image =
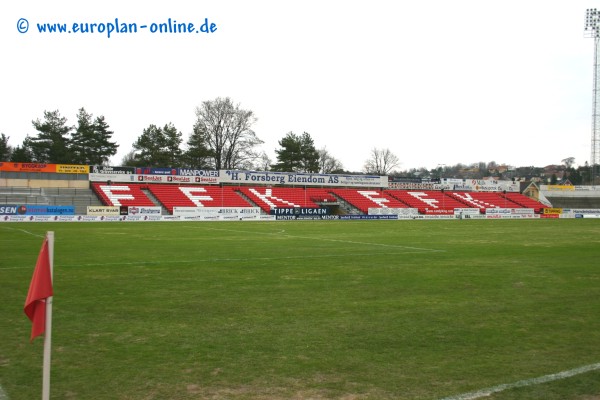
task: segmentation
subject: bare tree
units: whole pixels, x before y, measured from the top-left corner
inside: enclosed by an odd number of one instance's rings
[[[400,163],[398,157],[392,153],[389,149],[380,149],[374,148],[371,152],[371,158],[366,161],[364,166],[363,171],[368,174],[382,175],[387,175],[395,169]]]
[[[566,169],[570,169],[573,165],[575,161],[575,158],[573,157],[568,157],[560,161],[565,165]]]
[[[318,149],[319,160],[319,164],[320,172],[324,174],[329,174],[343,171],[343,167],[342,163],[331,155],[326,148]]]
[[[272,163],[272,161],[266,152],[262,151],[264,152],[260,153],[254,167],[255,170],[260,171],[269,171]]]
[[[218,169],[245,169],[259,156],[253,149],[263,143],[251,128],[256,119],[252,111],[240,109],[239,104],[234,105],[231,99],[227,98],[217,98],[212,101],[204,101],[195,111],[197,119],[194,128],[194,135],[204,138],[206,147],[210,152],[213,158],[213,168]]]

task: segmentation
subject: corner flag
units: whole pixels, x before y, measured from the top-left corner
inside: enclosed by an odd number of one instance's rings
[[[34,341],[34,338],[44,333],[46,329],[46,305],[47,299],[53,295],[51,266],[49,244],[48,236],[46,236],[38,257],[26,300],[24,308],[24,312],[32,322],[31,336],[30,341]]]

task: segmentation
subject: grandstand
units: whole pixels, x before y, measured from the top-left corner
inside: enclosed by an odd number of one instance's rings
[[[454,186],[448,182],[430,183],[402,183],[403,189],[387,184],[387,178],[354,176],[326,176],[332,184],[328,186],[323,175],[297,174],[278,175],[273,172],[217,171],[195,171],[196,178],[176,174],[178,169],[143,169],[147,174],[139,175],[140,170],[128,167],[94,167],[94,173],[89,173],[91,166],[70,166],[76,173],[50,173],[51,165],[43,164],[44,171],[34,175],[31,171],[24,172],[27,179],[19,179],[19,172],[4,173],[0,162],[0,205],[75,206],[75,215],[85,215],[89,207],[119,207],[121,215],[127,214],[127,207],[150,207],[153,213],[172,216],[175,208],[258,208],[263,215],[277,214],[272,210],[281,209],[308,210],[303,213],[312,214],[309,210],[324,210],[331,215],[367,215],[380,209],[388,212],[375,214],[392,214],[411,209],[420,215],[455,215],[457,209],[473,211],[481,215],[492,213],[501,214],[495,210],[525,210],[515,214],[544,214],[549,207],[571,209],[600,209],[600,191],[593,187],[553,187],[541,185],[538,199],[516,192],[514,182],[496,182],[489,185],[478,180],[471,187],[462,180]],[[232,181],[240,175],[246,180],[267,180],[277,184],[243,184]],[[290,175],[294,184],[282,181]],[[312,183],[298,186],[297,181]],[[13,163],[9,168],[17,168],[19,163]],[[25,169],[33,164],[24,164]]]

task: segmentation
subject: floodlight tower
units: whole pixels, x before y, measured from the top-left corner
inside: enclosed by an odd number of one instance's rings
[[[592,169],[592,185],[594,181],[594,171],[600,163],[600,69],[600,64],[599,60],[600,52],[600,12],[595,8],[586,10],[586,15],[584,35],[586,37],[594,39],[594,64],[593,87],[593,99],[592,122],[591,155],[590,165]]]

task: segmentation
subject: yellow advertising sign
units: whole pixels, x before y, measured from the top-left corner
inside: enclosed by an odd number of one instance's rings
[[[548,190],[559,191],[574,191],[575,189],[575,187],[571,185],[548,185],[547,188]]]
[[[78,174],[88,174],[89,172],[89,166],[87,165],[71,165],[57,164],[56,167],[56,171],[57,173]]]
[[[563,210],[562,208],[544,208],[543,211],[544,214],[562,214]]]

